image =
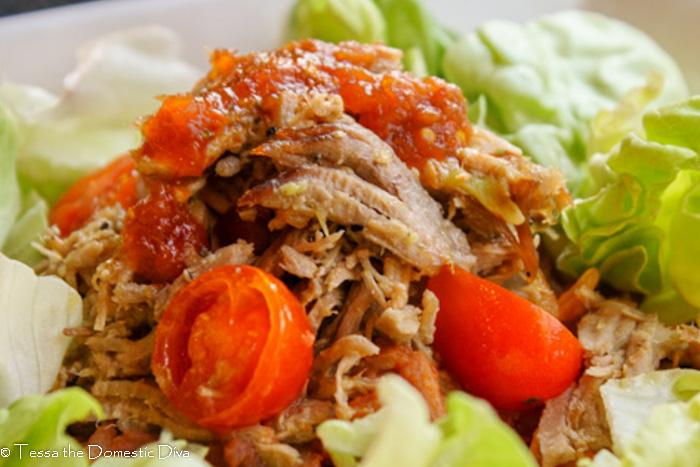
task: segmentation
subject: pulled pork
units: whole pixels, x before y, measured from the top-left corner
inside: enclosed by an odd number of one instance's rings
[[[190,93],[166,98],[161,109],[143,123],[144,143],[134,154],[150,195],[127,213],[118,206],[100,211],[89,224],[63,238],[56,229],[47,236],[44,273],[60,275],[83,295],[84,319],[82,327],[66,331],[76,337],[56,386],[81,385],[103,403],[108,418],[127,422],[126,429],[150,433],[164,426],[176,436],[209,444],[221,463],[232,465],[319,465],[324,457],[314,437],[315,426],[329,418],[353,419],[378,409],[373,389],[380,374],[398,372],[419,390],[428,402],[434,419],[444,413],[444,392],[455,385],[439,370],[431,351],[438,300],[425,286],[425,279],[447,264],[503,280],[525,271],[528,282],[541,277],[532,230],[549,223],[568,199],[560,172],[536,166],[508,143],[485,131],[471,127],[466,118],[466,104],[458,89],[435,78],[422,80],[399,71],[399,52],[385,47],[348,43],[333,45],[307,40],[270,53],[243,55],[221,50],[212,55],[213,70]],[[229,264],[252,264],[282,279],[305,307],[316,339],[315,357],[308,383],[296,402],[269,421],[223,434],[204,429],[180,414],[158,388],[149,366],[159,319],[182,286],[210,269]],[[167,209],[183,221],[174,227],[160,218]],[[545,281],[538,282],[543,297],[554,296]],[[407,101],[393,98],[389,89],[404,91]]]

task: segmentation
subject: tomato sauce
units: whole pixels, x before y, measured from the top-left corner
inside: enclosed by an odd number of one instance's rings
[[[160,110],[143,124],[144,143],[135,156],[145,166],[156,166],[147,170],[168,178],[200,175],[220,155],[210,150],[208,142],[246,121],[271,121],[279,111],[282,92],[305,94],[323,93],[338,94],[344,99],[346,112],[356,117],[360,123],[375,132],[392,146],[400,158],[410,165],[420,168],[428,158],[442,159],[467,143],[471,130],[466,111],[466,102],[459,88],[438,78],[419,78],[404,72],[374,73],[368,69],[387,49],[380,47],[355,48],[309,40],[290,44],[273,52],[242,55],[226,50],[217,50],[211,55],[212,69],[195,93],[171,96],[165,99]]]
[[[205,168],[204,151],[208,141],[217,132],[223,129],[228,121],[220,101],[213,96],[174,95],[165,98],[160,108],[155,115],[146,120],[142,127],[144,141],[136,156],[142,160],[153,159],[170,168],[169,177],[174,178],[201,174]]]
[[[179,201],[174,189],[164,184],[153,184],[149,197],[139,202],[129,210],[124,222],[123,239],[123,249],[127,265],[137,274],[155,283],[164,283],[173,281],[184,269],[189,261],[199,256],[208,246],[208,236],[205,228],[190,212],[186,204]]]
[[[356,117],[359,123],[371,130],[392,146],[395,152],[407,165],[420,169],[427,160],[432,158],[441,160],[465,146],[471,130],[466,111],[466,103],[460,89],[437,78],[421,79],[405,72],[391,72],[379,75],[348,67],[338,69],[336,74],[340,82],[339,94],[343,97],[346,111]]]
[[[138,201],[141,189],[141,179],[133,159],[127,154],[116,159],[105,167],[81,179],[60,197],[49,213],[49,225],[57,225],[63,237],[82,227],[92,218],[93,214],[106,207],[121,204],[124,209],[128,209]]]

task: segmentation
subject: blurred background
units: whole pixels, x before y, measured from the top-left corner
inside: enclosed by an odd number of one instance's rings
[[[292,0],[4,0],[0,0],[0,79],[12,79],[58,91],[61,78],[74,67],[77,47],[87,41],[110,32],[145,25],[160,24],[176,31],[181,39],[183,57],[192,63],[203,68],[207,60],[206,48],[233,47],[243,51],[276,47],[286,39],[287,23]],[[700,37],[696,22],[700,16],[700,0],[528,0],[517,2],[510,0],[433,0],[425,2],[441,23],[459,32],[466,32],[485,21],[494,18],[522,21],[559,10],[577,8],[596,11],[625,21],[647,32],[682,65],[695,91],[700,91],[700,64],[696,50]]]
[[[92,0],[0,0],[0,15],[5,16],[53,7],[67,5],[77,3],[84,3]]]

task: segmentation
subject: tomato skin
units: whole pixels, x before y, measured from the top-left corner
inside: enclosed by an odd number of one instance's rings
[[[428,281],[428,287],[440,299],[440,310],[437,315],[434,347],[441,358],[444,366],[468,391],[491,402],[498,410],[525,410],[562,393],[576,380],[581,371],[583,350],[575,336],[553,316],[525,299],[491,282],[476,276],[458,267],[446,267]]]
[[[136,170],[136,164],[131,156],[127,154],[118,158],[105,167],[85,176],[63,194],[53,207],[49,215],[49,223],[58,227],[62,236],[66,236],[83,226],[95,212],[100,209],[120,203],[124,209],[128,209],[139,200],[138,183],[140,178]]]
[[[152,369],[158,384],[165,394],[182,413],[202,426],[216,430],[224,430],[255,424],[281,411],[294,401],[305,385],[312,364],[314,336],[309,325],[305,310],[298,300],[280,280],[258,268],[242,265],[218,267],[202,275],[183,288],[174,298],[158,324],[152,360]]]

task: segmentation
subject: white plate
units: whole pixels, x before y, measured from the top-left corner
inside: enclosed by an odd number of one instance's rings
[[[186,59],[202,67],[206,65],[206,48],[229,47],[245,50],[275,48],[284,41],[291,0],[103,0],[89,3],[0,18],[0,78],[42,86],[56,92],[61,88],[60,79],[75,66],[75,50],[81,43],[105,33],[136,26],[162,24],[178,32],[182,38],[183,54]],[[425,0],[425,4],[436,14],[441,22],[459,31],[467,31],[485,20],[497,18],[521,21],[558,10],[570,8],[582,8],[601,12],[624,20],[646,31],[679,61],[694,92],[700,92],[700,62],[696,48],[700,41],[700,0],[528,0],[519,2],[511,0],[491,0],[487,2],[472,0]]]

